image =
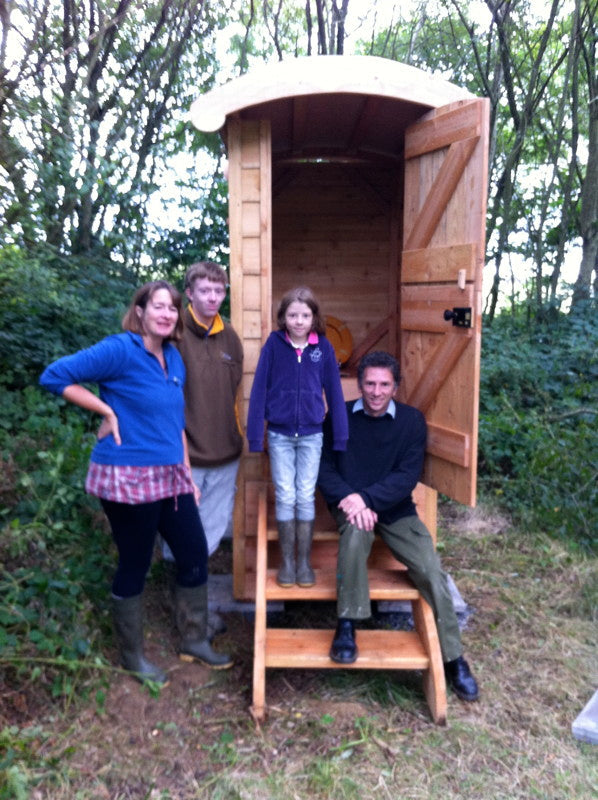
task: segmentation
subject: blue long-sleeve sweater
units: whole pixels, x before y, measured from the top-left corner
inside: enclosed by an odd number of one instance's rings
[[[333,347],[325,337],[320,336],[317,343],[307,345],[300,358],[285,336],[284,331],[275,331],[270,334],[261,351],[251,391],[248,414],[247,433],[250,452],[263,451],[264,420],[270,430],[289,436],[302,436],[321,432],[326,410],[323,397],[324,391],[331,418],[335,450],[343,450],[346,446],[348,432],[347,417],[340,379],[340,374]]]
[[[181,356],[172,344],[166,343],[163,348],[167,368],[166,375],[157,358],[146,350],[141,335],[129,332],[107,337],[91,347],[60,359],[48,366],[40,378],[40,385],[60,396],[68,385],[84,383],[98,383],[101,399],[111,407],[117,416],[122,443],[117,446],[111,434],[96,443],[90,459],[95,463],[125,466],[155,466],[183,463],[182,432],[184,428],[184,397],[185,369]]]

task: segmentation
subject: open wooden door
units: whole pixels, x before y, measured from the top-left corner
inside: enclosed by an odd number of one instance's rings
[[[485,98],[461,101],[433,110],[405,131],[405,193],[400,315],[402,380],[399,397],[424,412],[428,423],[428,440],[423,482],[461,503],[475,505],[476,497],[479,372],[481,337],[481,289],[485,247],[488,133],[488,102]]]

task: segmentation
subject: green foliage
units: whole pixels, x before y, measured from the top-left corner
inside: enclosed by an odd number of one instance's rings
[[[2,425],[0,432],[1,497],[3,509],[0,519],[0,593],[4,601],[0,613],[0,671],[6,684],[18,683],[23,692],[34,681],[37,692],[43,691],[69,702],[76,696],[85,695],[98,686],[88,681],[91,673],[100,679],[106,667],[99,644],[102,628],[97,611],[103,607],[111,560],[110,541],[95,504],[82,490],[93,437],[87,429],[84,415],[34,387],[17,392],[5,392],[2,397]]]
[[[502,314],[484,332],[480,402],[480,486],[507,507],[521,523],[577,542],[581,547],[590,549],[596,546],[594,538],[598,523],[598,460],[598,428],[596,424],[598,372],[598,321],[593,307],[567,315],[556,314],[549,320],[529,326],[522,312],[520,317]]]
[[[487,261],[493,260],[502,281],[508,276],[518,286],[522,260],[532,272],[533,280],[522,283],[530,299],[535,298],[535,312],[541,315],[545,307],[558,302],[560,289],[571,277],[566,275],[566,247],[578,247],[580,235],[592,261],[592,225],[595,219],[595,175],[596,149],[591,132],[595,115],[595,16],[590,3],[532,3],[528,0],[506,3],[459,3],[454,0],[421,1],[415,11],[398,9],[391,25],[360,44],[361,52],[402,61],[464,87],[477,96],[488,98],[490,110],[489,182],[487,229]],[[591,296],[590,274],[582,273],[584,296]],[[497,306],[499,282],[491,288],[492,315]],[[592,220],[590,227],[582,225],[585,217]],[[518,254],[521,258],[509,259],[507,254]]]
[[[94,1],[87,3],[30,3],[25,14],[9,7],[0,19],[3,43],[2,62],[6,88],[0,110],[0,138],[6,143],[0,152],[0,164],[5,179],[0,204],[0,231],[5,241],[30,249],[39,241],[48,242],[64,253],[89,253],[97,246],[138,267],[147,251],[147,209],[150,198],[164,191],[166,159],[181,151],[188,152],[183,141],[168,134],[178,126],[178,110],[187,109],[199,91],[208,89],[213,81],[215,34],[229,19],[225,8],[208,0],[143,3]],[[35,62],[34,70],[24,66]]]
[[[186,269],[193,263],[203,260],[213,260],[225,267],[228,263],[228,189],[223,175],[216,172],[208,186],[198,190],[191,200],[184,203],[192,218],[198,218],[195,223],[185,225],[183,229],[163,230],[152,251],[152,259],[164,275],[177,286],[182,288]]]
[[[35,382],[46,365],[60,356],[76,351],[119,329],[119,322],[136,285],[133,275],[106,259],[92,256],[59,257],[51,248],[39,248],[33,255],[13,245],[0,250],[0,290],[3,300],[0,316],[0,382],[11,388],[21,388]]]
[[[34,783],[33,776],[35,772],[44,772],[55,769],[58,759],[52,758],[47,760],[39,756],[37,751],[49,740],[51,734],[37,725],[23,728],[14,725],[0,730],[0,752],[4,755],[0,756],[0,800],[27,800],[31,796],[30,791]]]

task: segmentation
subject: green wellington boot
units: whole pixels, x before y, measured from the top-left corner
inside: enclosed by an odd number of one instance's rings
[[[299,586],[304,587],[309,587],[315,585],[315,575],[310,562],[314,525],[314,520],[298,520],[296,527],[297,549],[297,560],[296,581]]]
[[[198,661],[214,669],[228,669],[234,664],[229,655],[216,652],[212,649],[208,636],[208,598],[207,583],[196,587],[183,587],[176,585],[175,590],[176,622],[181,638],[179,656],[182,661]]]
[[[175,595],[177,571],[176,563],[171,560],[163,558],[162,561],[164,578],[163,605],[165,611],[172,616],[173,623],[176,624],[176,608]],[[227,626],[225,621],[222,616],[215,611],[211,611],[208,604],[208,621],[207,638],[211,642],[216,635],[226,632]]]
[[[145,658],[143,648],[143,605],[142,594],[132,597],[124,598],[112,597],[112,616],[122,665],[125,669],[134,673],[141,682],[149,680],[162,684],[167,682],[166,673]]]
[[[293,520],[277,521],[279,548],[280,549],[281,561],[277,576],[277,582],[281,587],[288,588],[294,585],[296,580],[295,552],[296,530],[295,526],[296,524],[294,518]]]

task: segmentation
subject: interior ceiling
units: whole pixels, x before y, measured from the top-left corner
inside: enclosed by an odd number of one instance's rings
[[[246,108],[240,113],[243,119],[269,119],[271,123],[273,163],[312,161],[362,162],[367,161],[398,161],[402,159],[405,129],[430,108],[426,105],[370,95],[337,93],[288,97]]]

